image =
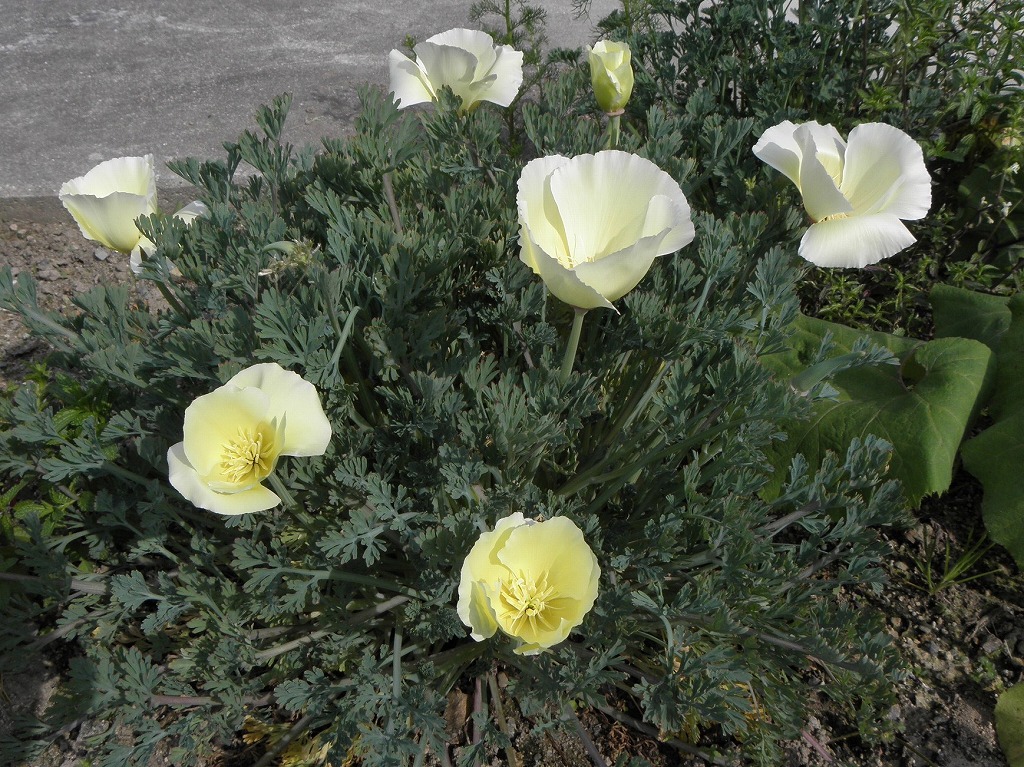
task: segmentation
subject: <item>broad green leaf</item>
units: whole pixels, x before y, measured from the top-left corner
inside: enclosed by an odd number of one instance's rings
[[[994,424],[963,446],[964,466],[982,482],[984,490],[982,508],[985,524],[991,538],[1008,549],[1020,567],[1024,568],[1024,495],[1021,491],[1020,474],[1024,461],[1024,296],[1016,295],[1008,303],[1012,320],[1000,340],[997,350],[998,367],[995,378],[995,388],[989,407]]]
[[[1008,761],[1010,767],[1024,767],[1024,683],[1016,685],[1005,691],[1000,695],[995,708],[995,722],[998,741]]]
[[[1010,325],[1011,317],[1007,298],[977,292],[938,283],[929,294],[929,300],[933,308],[933,317],[936,338],[951,337],[970,338],[981,342],[994,351],[998,351],[999,341]]]
[[[1024,465],[1024,412],[1018,412],[1012,416],[1002,419],[965,444],[962,451],[965,468],[982,482],[984,493],[982,509],[984,521],[990,538],[1008,549],[1020,567],[1024,568],[1024,495],[1021,484],[1021,472]]]
[[[995,387],[990,405],[991,414],[997,419],[1020,413],[1024,408],[1024,295],[1018,293],[1009,302],[1009,308],[1012,314],[1012,320],[1007,330],[1001,338],[997,351],[998,367],[995,380]]]
[[[849,353],[861,337],[890,350],[899,358],[901,365],[873,365],[840,372],[829,381],[837,392],[836,398],[817,402],[811,420],[792,423],[787,430],[789,440],[781,444],[773,457],[777,469],[775,490],[780,486],[790,462],[796,454],[803,454],[812,466],[819,465],[827,450],[842,454],[851,440],[873,434],[893,444],[890,474],[902,481],[908,501],[915,506],[925,495],[945,491],[951,482],[955,457],[980,397],[985,393],[992,357],[991,351],[979,341],[961,338],[945,338],[926,343],[880,333],[854,330],[848,327],[805,317],[798,318],[790,352],[764,358],[767,365],[781,375],[791,377],[800,374],[812,363],[825,335],[832,335],[832,356]]]

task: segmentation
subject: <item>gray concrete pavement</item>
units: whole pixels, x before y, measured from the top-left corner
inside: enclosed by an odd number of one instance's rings
[[[286,138],[296,144],[317,143],[322,136],[343,134],[358,109],[356,90],[361,83],[387,83],[387,54],[410,33],[421,39],[456,26],[468,26],[469,0],[298,0],[175,0],[0,0],[0,195],[9,210],[16,198],[55,197],[61,184],[111,157],[152,153],[157,157],[161,187],[184,184],[161,164],[180,156],[222,157],[221,144],[251,125],[254,109],[285,90],[294,94]],[[582,45],[595,41],[594,24],[618,5],[614,0],[593,0],[589,17],[573,18],[571,0],[533,0],[548,9],[548,34],[551,45]]]

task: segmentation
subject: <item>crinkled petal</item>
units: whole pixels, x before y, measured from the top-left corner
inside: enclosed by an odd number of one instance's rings
[[[140,157],[129,157],[115,158],[100,163],[83,176],[71,180],[62,185],[59,195],[87,195],[95,197],[104,197],[115,192],[122,192],[146,198],[150,206],[148,213],[156,212],[156,174],[153,154]]]
[[[268,415],[269,397],[257,388],[240,388],[233,385],[225,385],[195,399],[186,409],[184,416],[184,450],[189,462],[202,477],[210,476],[223,459],[224,446],[236,439],[240,429],[252,429],[269,420],[273,416]]]
[[[544,251],[532,238],[529,230],[523,229],[520,236],[521,251],[520,256],[522,261],[541,277],[550,292],[565,303],[580,309],[607,308],[617,311],[613,305],[598,291],[584,282],[575,272],[566,268],[555,258]]]
[[[527,581],[545,577],[548,584],[554,588],[557,596],[579,601],[579,618],[591,609],[597,596],[600,569],[595,555],[586,542],[582,532],[572,521],[564,517],[554,517],[538,524],[521,526],[512,530],[507,540],[497,553],[498,559],[516,573],[522,573]]]
[[[252,366],[240,372],[229,381],[228,385],[242,388],[255,387],[267,396],[267,420],[276,418],[279,424],[284,423],[284,442],[279,451],[279,455],[304,456],[322,455],[326,450],[331,438],[331,425],[324,412],[316,388],[296,373],[286,370],[276,363],[265,363]]]
[[[473,85],[477,63],[476,57],[470,52],[460,48],[428,42],[421,42],[414,49],[419,64],[429,81],[431,88],[436,92],[446,85],[463,100],[463,109],[469,109],[473,100]]]
[[[428,38],[425,42],[439,46],[446,46],[463,50],[471,54],[479,65],[481,70],[475,70],[473,74],[484,74],[490,69],[496,59],[496,47],[492,38],[488,33],[478,30],[463,28],[455,28]]]
[[[907,220],[919,219],[926,215],[931,205],[931,181],[920,145],[903,131],[883,123],[867,123],[855,127],[850,134],[841,189],[858,215],[885,213]]]
[[[652,162],[634,154],[613,150],[590,155],[581,155],[550,174],[551,195],[560,215],[570,256],[575,264],[593,260],[618,251],[644,237],[654,235],[667,228],[679,228],[679,232],[665,238],[668,245],[686,240],[688,234],[692,239],[692,225],[689,219],[689,207],[676,181]],[[668,198],[674,204],[657,206],[658,217],[649,217],[653,199],[660,196]]]
[[[506,45],[497,47],[495,60],[486,73],[488,81],[479,98],[503,107],[509,106],[519,93],[524,78],[523,71],[524,53]]]
[[[130,254],[143,236],[134,223],[139,216],[148,215],[154,212],[150,202],[146,197],[126,192],[113,192],[101,197],[84,194],[71,194],[62,190],[60,197],[61,201],[77,222],[84,237],[121,253]]]
[[[897,217],[889,214],[876,214],[868,216],[852,216],[815,223],[805,233],[799,246],[799,255],[818,266],[861,268],[892,256],[915,242],[915,238]]]
[[[805,208],[813,220],[818,221],[828,216],[850,212],[854,209],[840,191],[835,181],[818,158],[814,135],[807,123],[796,128],[794,136],[801,149],[800,180],[799,184]]]
[[[435,93],[426,75],[418,64],[397,50],[392,50],[389,55],[390,83],[389,87],[400,109],[418,104],[432,102],[435,97]]]
[[[753,153],[761,160],[783,174],[799,187],[800,183],[800,165],[801,149],[794,136],[797,126],[792,122],[788,120],[766,129],[753,148]]]
[[[280,503],[279,497],[260,484],[242,492],[228,494],[215,492],[205,485],[185,455],[184,443],[179,442],[168,450],[167,456],[169,471],[169,482],[181,495],[197,507],[225,515],[236,515],[256,512],[272,508]]]

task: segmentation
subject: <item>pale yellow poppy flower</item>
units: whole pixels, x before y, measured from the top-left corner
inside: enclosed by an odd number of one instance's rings
[[[832,126],[809,122],[798,125],[785,121],[766,130],[753,149],[755,155],[793,181],[801,191],[805,208],[813,223],[800,241],[799,255],[820,267],[864,267],[889,257],[915,243],[915,238],[901,221],[920,219],[926,215],[931,205],[931,179],[924,162],[922,149],[909,135],[894,127],[881,123],[862,123],[850,132],[847,143]]]
[[[597,596],[600,570],[596,557],[577,526],[567,518],[558,517],[541,522],[526,519],[520,512],[498,521],[493,531],[482,534],[463,563],[459,588],[458,613],[463,623],[470,627],[472,638],[479,642],[490,637],[499,629],[517,641],[514,651],[522,655],[537,654],[563,641],[592,608]]]
[[[525,166],[519,179],[517,200],[520,228],[521,260],[543,279],[551,293],[577,309],[614,308],[612,303],[634,288],[646,274],[657,257],[673,252],[691,242],[695,233],[688,204],[677,182],[649,160],[627,152],[611,150],[569,158],[557,155],[536,158]]]
[[[167,455],[170,484],[197,507],[228,515],[249,513],[269,509],[280,503],[280,497],[262,484],[274,470],[280,456],[313,456],[325,453],[331,437],[331,426],[323,410],[315,387],[296,374],[275,363],[263,363],[244,369],[223,386],[194,400],[185,411],[183,440],[170,448]]]
[[[394,49],[389,55],[390,89],[400,108],[436,101],[438,91],[447,86],[462,100],[461,111],[469,112],[485,100],[506,107],[516,98],[523,81],[523,53],[507,45],[496,46],[491,36],[482,31],[457,28],[431,37],[414,47],[415,61]]]
[[[85,238],[99,243],[110,249],[130,256],[129,263],[133,273],[140,273],[144,252],[154,252],[155,245],[143,236],[134,223],[137,218],[157,212],[156,174],[153,154],[142,157],[128,157],[116,158],[102,162],[83,176],[64,183],[59,191],[59,199],[75,220]],[[192,201],[173,215],[189,224],[198,216],[208,213],[207,207],[201,201]]]

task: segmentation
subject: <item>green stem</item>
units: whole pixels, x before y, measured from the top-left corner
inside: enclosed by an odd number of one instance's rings
[[[575,313],[572,327],[568,341],[560,372],[560,384],[564,385],[570,375],[577,351],[582,328],[583,318],[588,310],[574,307]]]
[[[395,229],[396,233],[401,236],[405,233],[401,222],[401,218],[394,191],[391,172],[389,171],[382,174],[382,187]]]
[[[180,317],[188,317],[188,314],[183,306],[168,288],[168,286],[161,280],[156,282],[157,288],[165,300]]]
[[[296,502],[294,497],[281,480],[277,474],[272,472],[267,478],[274,492],[280,497],[284,507],[290,509],[296,507]]]
[[[618,148],[620,137],[620,128],[621,110],[618,114],[609,114],[608,132],[608,136],[606,148],[614,150]]]

